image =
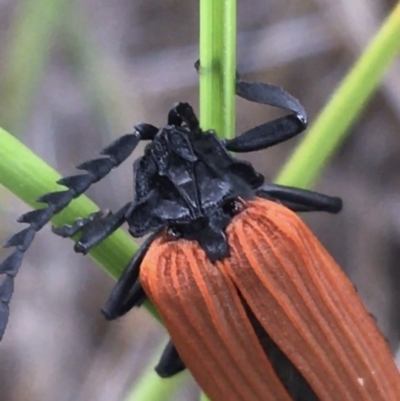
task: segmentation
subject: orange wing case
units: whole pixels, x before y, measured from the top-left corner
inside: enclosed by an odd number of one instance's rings
[[[275,372],[262,346],[249,316],[251,315],[298,370],[321,401],[400,401],[400,376],[388,347],[370,315],[358,297],[352,284],[329,254],[297,215],[279,204],[257,198],[246,203],[245,210],[233,219],[226,232],[230,249],[230,257],[212,264],[196,241],[170,240],[163,234],[153,242],[141,266],[140,278],[144,289],[158,310],[182,359],[198,383],[212,401],[293,401]]]

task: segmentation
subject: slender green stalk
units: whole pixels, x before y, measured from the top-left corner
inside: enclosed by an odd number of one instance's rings
[[[54,32],[58,23],[64,18],[63,8],[69,1],[61,0],[24,0],[19,2],[9,34],[8,52],[3,73],[1,90],[2,96],[0,119],[1,124],[19,135],[24,130],[31,107],[34,95],[43,75],[48,57],[50,47],[55,36]]]
[[[400,4],[399,2],[371,43],[332,97],[302,141],[278,176],[276,181],[281,184],[308,187],[316,180],[322,169],[345,138],[351,126],[359,115],[363,107],[376,89],[384,73],[400,52]]]
[[[0,183],[25,202],[35,208],[44,207],[44,204],[39,204],[34,200],[45,193],[66,189],[55,183],[60,177],[58,173],[50,167],[41,159],[16,139],[0,127]],[[120,229],[90,252],[91,257],[113,277],[118,278],[131,257],[138,248],[128,234]],[[68,223],[79,217],[85,216],[97,210],[97,206],[85,196],[81,196],[72,202],[69,207],[52,219],[53,223],[57,225]],[[154,308],[147,302],[148,307],[152,314],[156,316]]]
[[[233,137],[235,132],[235,86],[236,52],[236,0],[200,0],[200,117],[202,129],[214,129],[220,137],[227,138]]]
[[[212,129],[216,131],[220,138],[232,138],[235,134],[235,89],[236,67],[236,0],[200,0],[200,117],[200,121],[202,129]],[[206,395],[202,394],[201,401],[209,401]]]

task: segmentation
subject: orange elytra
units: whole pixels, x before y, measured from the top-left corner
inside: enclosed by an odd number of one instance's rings
[[[140,279],[147,294],[158,310],[182,359],[206,394],[214,401],[312,401],[400,401],[400,376],[388,347],[370,315],[358,297],[352,284],[322,245],[297,215],[285,207],[274,202],[258,198],[245,202],[243,211],[234,217],[227,229],[230,257],[211,263],[202,249],[195,241],[173,240],[162,234],[154,240],[141,265]],[[273,357],[289,360],[288,370],[293,369],[305,380],[300,392],[290,394],[271,363]]]

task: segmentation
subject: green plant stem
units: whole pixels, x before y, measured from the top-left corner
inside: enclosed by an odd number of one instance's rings
[[[384,73],[400,52],[400,3],[399,3],[371,42],[366,50],[334,94],[315,122],[278,176],[276,181],[281,184],[288,185],[295,185],[299,187],[309,187],[317,178],[321,170],[349,133],[349,129],[359,115],[363,106],[368,100],[376,89]]]
[[[210,400],[203,392],[200,396],[200,401],[210,401]]]
[[[200,0],[200,121],[201,126],[204,130],[214,129],[220,138],[232,138],[235,134],[235,90],[236,68],[236,0]],[[201,401],[209,401],[206,395],[202,394]]]
[[[65,188],[55,183],[61,176],[41,159],[6,131],[0,128],[0,183],[25,202],[35,208],[40,208],[47,205],[38,203],[34,200],[46,193],[54,191],[65,190]],[[137,249],[137,247],[128,234],[120,229],[91,251],[90,256],[114,278],[118,278],[128,262]],[[79,217],[85,216],[97,210],[97,206],[85,196],[81,196],[75,200],[62,212],[53,218],[52,222],[57,225],[69,223]],[[146,306],[154,316],[157,316],[154,308],[149,302]]]
[[[202,129],[214,129],[221,138],[232,138],[235,133],[235,82],[236,60],[236,0],[200,0],[200,117]]]
[[[23,0],[18,4],[9,36],[8,52],[3,73],[1,91],[2,95],[0,120],[2,125],[18,135],[24,130],[33,102],[34,95],[43,75],[48,57],[50,47],[54,38],[55,28],[64,15],[63,8],[69,2],[64,0]]]

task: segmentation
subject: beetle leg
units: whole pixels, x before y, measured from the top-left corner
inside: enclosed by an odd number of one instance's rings
[[[338,213],[342,208],[342,200],[339,198],[326,195],[317,192],[296,188],[272,184],[265,184],[256,190],[256,195],[263,198],[277,200],[281,201],[283,205],[296,212],[315,211],[324,211],[330,213]]]
[[[186,123],[188,127],[191,131],[196,131],[199,127],[199,122],[192,108],[188,103],[180,103],[176,103],[170,111],[168,115],[168,125],[182,126],[182,122]]]
[[[132,258],[114,287],[105,305],[102,309],[102,313],[107,320],[114,320],[126,313],[135,306],[140,306],[143,302],[146,296],[139,280],[140,266],[148,249],[149,249],[154,239],[158,234],[158,231],[149,236]]]
[[[130,208],[131,204],[130,202],[115,213],[110,212],[112,211],[104,212],[100,211],[93,213],[87,217],[78,219],[72,224],[59,227],[52,227],[52,231],[57,235],[64,237],[71,237],[79,232],[82,232],[80,239],[75,243],[74,250],[78,253],[86,254],[94,247],[104,240],[120,227],[125,221],[125,217],[127,210]]]
[[[160,377],[165,378],[171,377],[187,368],[184,363],[181,359],[171,339],[166,346],[158,363],[155,370]]]

